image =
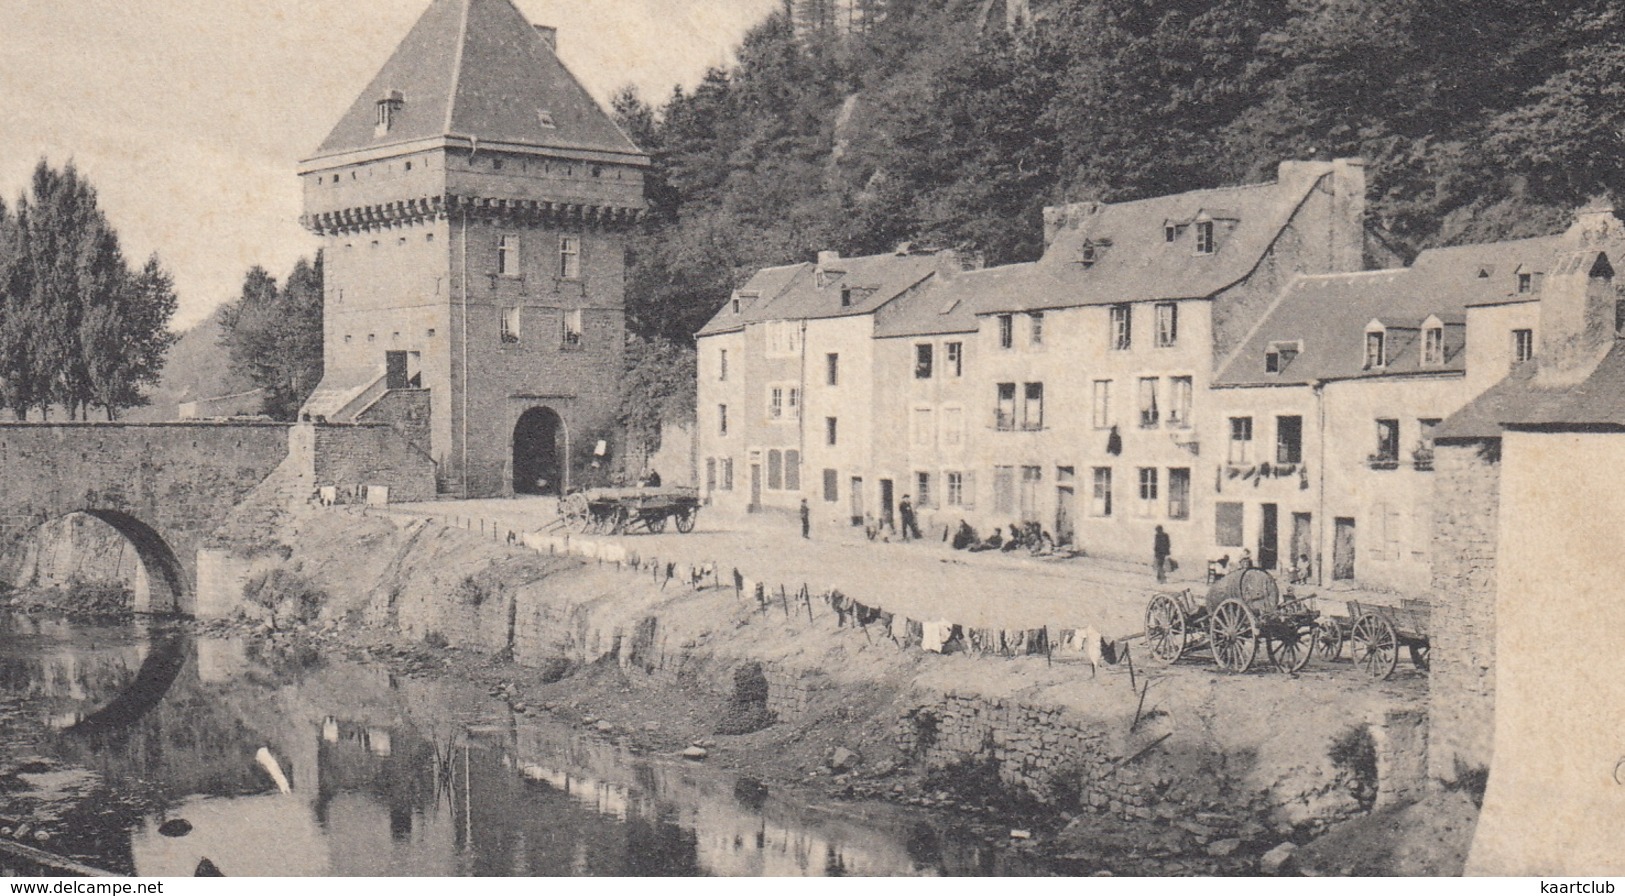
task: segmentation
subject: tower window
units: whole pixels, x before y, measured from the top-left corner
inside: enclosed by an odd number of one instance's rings
[[[579,280],[581,275],[580,262],[581,245],[579,237],[573,236],[564,236],[560,238],[559,259],[559,278],[565,280]]]
[[[498,243],[497,273],[501,276],[508,277],[517,277],[519,273],[519,260],[520,242],[519,237],[512,235],[499,236]]]
[[[583,319],[583,312],[579,309],[564,312],[563,319],[562,347],[566,349],[575,349],[581,347],[584,332]]]
[[[505,344],[517,344],[520,340],[520,308],[507,308],[502,311],[501,324],[501,341]]]

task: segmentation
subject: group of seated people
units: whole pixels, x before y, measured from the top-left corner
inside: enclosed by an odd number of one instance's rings
[[[1209,562],[1209,580],[1215,581],[1236,570],[1253,569],[1256,565],[1249,549],[1244,549],[1232,568],[1231,557],[1227,554]],[[1312,564],[1308,555],[1300,555],[1288,572],[1289,584],[1306,584],[1312,580]]]
[[[1006,537],[1003,528],[995,528],[989,537],[982,539],[974,528],[962,519],[953,534],[950,545],[956,550],[967,550],[973,552],[994,551],[1011,552],[1023,549],[1036,553],[1053,552],[1057,547],[1055,539],[1036,522],[1021,523],[1015,522],[1009,526],[1010,536]]]

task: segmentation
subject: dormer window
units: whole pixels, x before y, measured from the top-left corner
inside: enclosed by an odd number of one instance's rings
[[[1265,370],[1269,373],[1281,373],[1287,369],[1301,351],[1301,343],[1294,341],[1289,342],[1273,342],[1268,345],[1265,357]]]
[[[842,308],[850,307],[852,303],[852,289],[848,286],[842,286],[840,296],[840,303]]]
[[[1080,253],[1080,263],[1086,268],[1092,266],[1098,259],[1098,251],[1095,245],[1091,242],[1087,242],[1082,247]]]
[[[1533,273],[1520,271],[1517,276],[1517,292],[1520,294],[1530,294],[1533,290]]]
[[[1444,342],[1444,332],[1442,327],[1430,327],[1424,330],[1423,351],[1422,361],[1424,366],[1438,367],[1443,365],[1445,361]]]
[[[553,113],[547,110],[539,110],[537,114],[540,125],[544,128],[553,129],[557,127]]]
[[[1386,367],[1386,348],[1385,331],[1380,329],[1367,330],[1365,341],[1365,357],[1364,370],[1379,369]]]
[[[1213,221],[1199,221],[1195,226],[1196,254],[1211,254],[1215,251],[1214,230]]]
[[[390,131],[398,115],[404,104],[404,98],[400,91],[391,91],[377,102],[375,135],[382,136]]]

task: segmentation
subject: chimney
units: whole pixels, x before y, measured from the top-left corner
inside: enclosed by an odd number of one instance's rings
[[[547,45],[556,53],[558,48],[558,29],[553,26],[539,24],[535,24],[534,28],[542,38]]]
[[[1360,158],[1340,158],[1332,162],[1331,187],[1332,191],[1330,272],[1358,272],[1366,269],[1366,206],[1367,196],[1365,160]]]

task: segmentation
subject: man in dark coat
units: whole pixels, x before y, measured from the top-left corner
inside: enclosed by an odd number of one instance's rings
[[[909,495],[904,495],[899,506],[899,513],[902,525],[902,536],[905,541],[922,538],[922,534],[918,526],[913,506]]]
[[[1166,582],[1169,558],[1171,554],[1171,539],[1160,525],[1155,528],[1154,543],[1154,563],[1158,583]]]

